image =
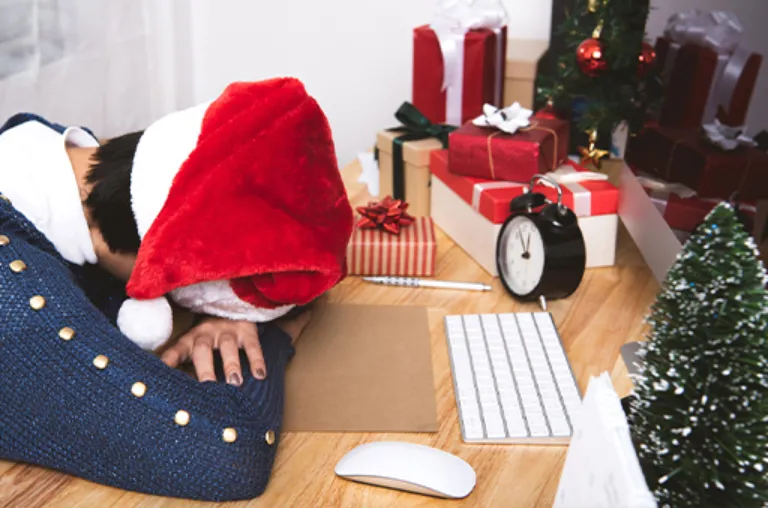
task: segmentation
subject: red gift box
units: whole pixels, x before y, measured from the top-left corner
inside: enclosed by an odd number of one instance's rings
[[[419,217],[409,226],[402,228],[398,236],[378,229],[355,228],[347,250],[347,263],[349,275],[430,276],[434,276],[436,257],[436,242],[433,223],[430,218]]]
[[[469,123],[450,134],[450,170],[455,174],[487,179],[520,182],[528,182],[535,174],[543,174],[557,169],[567,158],[568,154],[570,126],[568,122],[560,119],[535,117],[531,121],[531,126],[520,130],[514,134],[508,134],[495,129],[479,127]]]
[[[699,197],[727,199],[736,194],[741,200],[754,200],[768,197],[768,154],[752,147],[741,147],[731,151],[725,151],[711,144],[696,130],[683,131],[658,127],[649,127],[630,141],[626,160],[633,170],[648,173],[670,182],[682,183],[696,192]]]
[[[513,199],[523,194],[528,185],[517,183],[500,181],[457,175],[449,171],[449,150],[433,151],[431,157],[430,171],[446,185],[482,215],[495,224],[503,223],[510,216],[510,204]],[[564,193],[563,203],[574,211],[579,217],[616,214],[618,209],[619,191],[615,186],[606,181],[585,181],[585,182],[561,184]],[[544,194],[552,201],[557,201],[557,190],[543,185],[537,185],[533,190]],[[585,171],[586,169],[568,160],[566,164],[575,171]]]
[[[750,52],[740,47],[733,51],[717,50],[692,43],[683,44],[674,42],[669,37],[662,37],[657,40],[656,49],[658,57],[657,64],[662,70],[666,85],[665,97],[659,121],[661,125],[676,128],[698,128],[704,123],[711,123],[716,117],[726,125],[737,126],[745,124],[752,96],[762,64],[762,55]]]
[[[445,79],[444,61],[440,43],[436,34],[429,26],[422,26],[414,29],[414,47],[412,103],[434,124],[446,123],[454,125],[460,125],[482,114],[483,105],[487,103],[501,107],[507,42],[506,28],[470,30],[463,38],[463,60],[456,63],[459,67],[457,81],[444,89]]]
[[[722,200],[695,197],[689,198],[684,198],[664,190],[646,187],[645,189],[653,203],[662,215],[670,228],[691,233],[703,222],[706,217]],[[756,208],[754,204],[742,203],[738,205],[742,213],[754,220],[756,213]]]

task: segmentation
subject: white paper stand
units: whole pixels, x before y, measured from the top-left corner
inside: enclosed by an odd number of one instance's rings
[[[655,508],[657,504],[644,479],[635,450],[631,441],[628,424],[619,398],[614,389],[608,374],[604,373],[601,377],[591,379],[574,427],[574,431],[554,505],[555,508]]]
[[[620,192],[619,215],[626,228],[640,251],[647,264],[660,284],[665,280],[668,271],[676,260],[682,249],[682,244],[665,220],[635,176],[625,164],[621,174]]]

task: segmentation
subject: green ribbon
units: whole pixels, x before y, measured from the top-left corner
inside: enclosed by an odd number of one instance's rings
[[[396,119],[403,125],[388,131],[402,134],[393,140],[392,152],[393,164],[393,199],[405,200],[405,165],[403,157],[403,150],[405,142],[434,138],[440,141],[445,149],[449,147],[449,134],[459,127],[443,124],[434,124],[428,120],[418,108],[406,101],[400,107],[395,114]]]

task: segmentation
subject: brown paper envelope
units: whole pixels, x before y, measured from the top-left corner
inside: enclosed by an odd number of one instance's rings
[[[286,377],[286,398],[283,431],[367,432],[437,432],[437,418],[431,359],[430,338],[426,308],[398,306],[321,305],[314,309],[311,321],[297,342],[295,355],[289,364]]]

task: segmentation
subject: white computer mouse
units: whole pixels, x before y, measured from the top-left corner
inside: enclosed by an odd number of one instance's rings
[[[337,464],[335,470],[337,475],[349,480],[443,498],[464,498],[470,494],[476,483],[476,473],[468,463],[456,456],[435,448],[406,442],[375,442],[358,446],[346,454]]]

